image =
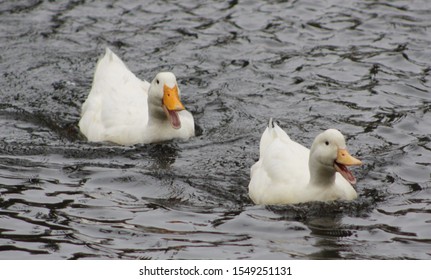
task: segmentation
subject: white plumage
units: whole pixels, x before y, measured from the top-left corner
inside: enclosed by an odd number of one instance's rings
[[[354,158],[347,152],[344,137],[338,130],[329,129],[317,136],[313,143],[311,151],[305,147],[290,139],[288,135],[276,124],[271,121],[263,134],[260,143],[260,158],[251,168],[251,179],[249,185],[249,195],[256,204],[292,204],[311,201],[350,200],[357,198],[357,194],[352,185],[356,180],[346,166],[362,164],[359,160]]]
[[[194,120],[192,114],[185,110],[180,100],[180,94],[175,75],[169,72],[162,72],[156,75],[151,84],[136,77],[126,66],[120,58],[107,48],[104,56],[97,65],[91,90],[87,99],[82,106],[81,118],[79,125],[81,131],[91,142],[108,141],[124,145],[131,145],[139,143],[152,143],[176,138],[187,139],[194,136]]]

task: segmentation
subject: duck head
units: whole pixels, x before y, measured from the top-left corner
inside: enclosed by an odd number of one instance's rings
[[[335,129],[329,129],[318,135],[314,141],[310,150],[310,157],[309,162],[311,179],[314,179],[321,182],[334,177],[335,172],[339,172],[350,184],[356,184],[356,179],[347,166],[352,166],[361,165],[362,162],[350,155],[346,147],[345,139],[341,132]]]
[[[181,128],[181,121],[178,112],[186,109],[185,108],[180,99],[180,91],[177,84],[176,78],[174,74],[170,72],[159,72],[156,76],[151,83],[149,91],[149,95],[148,100],[149,101],[150,113],[153,117],[161,119],[166,118],[174,129],[178,129]]]

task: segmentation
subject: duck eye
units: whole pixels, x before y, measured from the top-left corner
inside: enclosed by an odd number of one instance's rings
[[[156,83],[159,84],[159,80],[157,78]]]
[[[327,142],[326,140],[325,143],[328,147],[329,144],[328,140]]]

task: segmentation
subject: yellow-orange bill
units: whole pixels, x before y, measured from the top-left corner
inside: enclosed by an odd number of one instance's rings
[[[170,111],[180,111],[185,109],[184,105],[181,103],[178,92],[178,89],[176,85],[172,88],[171,88],[166,85],[165,84],[163,89],[164,93],[162,102],[164,106]]]

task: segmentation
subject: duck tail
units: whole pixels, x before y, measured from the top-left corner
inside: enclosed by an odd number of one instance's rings
[[[268,127],[268,128],[272,129],[270,128],[274,128],[274,122],[272,116],[269,120]]]
[[[264,154],[267,147],[273,142],[276,137],[277,139],[277,130],[276,128],[278,127],[276,123],[273,119],[272,116],[269,120],[267,127],[261,137],[260,146],[260,155],[261,159],[263,155]]]
[[[269,120],[268,126],[268,130],[269,134],[273,137],[276,137],[277,135],[277,131],[278,125],[276,120],[275,120],[271,117]]]
[[[108,61],[113,61],[115,57],[115,55],[113,51],[108,47],[106,47],[105,52],[105,57],[106,57],[110,60]]]
[[[290,139],[289,137],[283,129],[282,130],[278,124],[278,122],[271,117],[268,124],[266,131],[268,135],[267,137],[271,138],[272,139],[280,138],[287,139],[285,138]]]

